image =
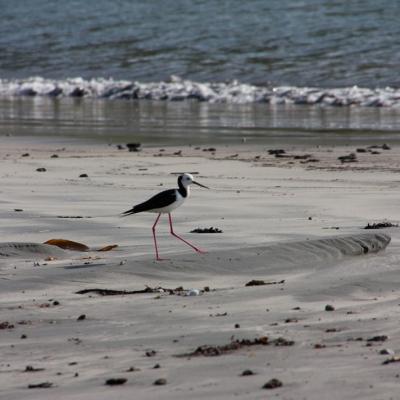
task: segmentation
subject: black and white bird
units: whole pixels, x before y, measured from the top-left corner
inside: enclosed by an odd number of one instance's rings
[[[152,228],[154,242],[156,255],[156,260],[162,260],[159,255],[155,230],[157,224],[162,214],[168,214],[171,235],[179,239],[191,247],[197,252],[202,253],[205,252],[196,247],[175,233],[173,229],[172,222],[171,212],[178,207],[181,206],[190,195],[190,185],[195,184],[204,188],[210,189],[209,188],[195,181],[192,175],[188,173],[184,173],[178,177],[178,188],[165,190],[155,195],[148,200],[133,207],[133,208],[122,213],[121,216],[126,216],[142,212],[159,213]]]

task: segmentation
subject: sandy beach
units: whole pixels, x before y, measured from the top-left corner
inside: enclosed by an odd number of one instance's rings
[[[275,147],[249,144],[171,147],[145,147],[139,152],[86,140],[2,136],[0,140],[0,398],[9,400],[30,399],[184,399],[263,399],[276,396],[281,399],[399,399],[400,374],[399,297],[400,230],[396,226],[383,229],[362,229],[368,224],[387,222],[399,224],[398,190],[400,166],[400,147],[378,143],[360,146],[297,146]],[[194,187],[190,199],[173,213],[175,231],[207,251],[200,255],[169,235],[167,217],[161,219],[158,234],[161,255],[169,260],[155,262],[151,230],[156,215],[144,213],[121,219],[118,214],[164,189],[175,187],[178,173],[189,172],[211,190]],[[42,244],[50,239],[66,239],[86,244],[91,250],[82,253]],[[194,228],[218,228],[222,233],[190,233]],[[107,252],[95,251],[105,245],[119,245]],[[108,293],[103,290],[139,292],[147,288],[147,293]],[[76,293],[90,289],[104,289],[97,292]]]

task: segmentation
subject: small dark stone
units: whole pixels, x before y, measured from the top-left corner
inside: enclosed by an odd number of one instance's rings
[[[281,381],[279,379],[273,378],[263,385],[263,389],[274,389],[282,386],[283,385]]]
[[[159,365],[158,363],[154,365],[153,368],[153,369],[157,369],[161,368],[160,363]]]
[[[106,380],[105,385],[111,385],[109,386],[120,385],[124,384],[128,381],[127,380],[126,378],[111,378]]]
[[[235,329],[236,329],[240,328],[240,324],[237,323],[234,325]]]
[[[145,355],[148,357],[152,357],[156,355],[157,352],[154,350],[150,350],[146,351]]]
[[[88,174],[84,173],[82,174],[81,175],[80,173],[79,178],[88,178]]]
[[[46,168],[40,167],[42,168],[37,168],[36,171],[39,172],[46,172]]]
[[[325,306],[325,311],[335,311],[335,310],[334,306],[328,304],[328,305]]]
[[[28,157],[31,155],[28,153],[24,153],[23,155],[22,153],[22,157]]]
[[[153,384],[156,385],[165,385],[167,384],[167,380],[163,378],[158,378],[160,379],[155,380]]]
[[[60,305],[59,301],[55,300],[55,302],[54,300],[52,304],[54,305],[52,306],[56,306]]]
[[[77,321],[81,321],[86,319],[86,315],[84,314],[80,315],[77,319]]]
[[[14,212],[23,212],[23,209],[14,209]]]
[[[390,150],[391,148],[389,145],[385,144],[383,144],[382,147],[383,150]]]
[[[26,339],[27,337],[27,335],[26,334],[22,334],[20,338],[22,339]]]
[[[53,158],[57,158],[60,157],[56,154],[54,154],[50,157]]]
[[[254,372],[252,370],[248,369],[244,370],[241,374],[241,376],[249,376],[254,375]]]

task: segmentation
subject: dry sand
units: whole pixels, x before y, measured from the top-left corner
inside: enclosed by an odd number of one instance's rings
[[[398,197],[399,148],[357,153],[358,163],[341,163],[337,157],[351,153],[355,148],[286,148],[286,155],[313,154],[309,159],[268,155],[267,148],[246,146],[207,148],[149,148],[135,154],[109,146],[65,140],[1,137],[0,142],[0,328],[0,398],[9,400],[30,399],[232,399],[263,399],[274,396],[283,399],[399,399],[400,363],[382,363],[400,353],[399,320],[399,229],[362,230],[368,222],[400,221]],[[169,261],[155,262],[150,228],[156,215],[142,214],[120,219],[117,214],[163,189],[176,186],[175,172],[197,172],[196,178],[212,190],[194,187],[188,203],[174,212],[175,230],[208,252],[200,256],[168,234],[166,217],[162,218],[159,230],[160,251]],[[56,237],[85,243],[94,249],[111,243],[120,246],[110,252],[73,252],[39,244]],[[196,289],[191,291],[102,296],[94,293],[76,294],[80,290],[97,288],[135,291],[147,287]],[[214,226],[224,233],[194,234],[189,230]],[[276,389],[263,389],[263,385],[274,377],[283,383]],[[206,347],[189,355],[202,345],[222,346],[207,349],[223,354],[205,357]],[[127,378],[123,385],[104,385],[109,378]],[[250,280],[261,280],[271,284],[245,287]],[[268,337],[268,345],[251,345],[253,340]],[[53,384],[48,388],[27,388],[45,382]],[[240,347],[235,340],[250,340]],[[240,376],[248,368],[254,375]]]

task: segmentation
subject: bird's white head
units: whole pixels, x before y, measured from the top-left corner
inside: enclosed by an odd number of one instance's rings
[[[193,176],[192,175],[188,173],[183,173],[185,174],[180,175],[178,179],[178,183],[180,182],[186,189],[190,184],[195,184],[202,187],[209,189],[208,187],[201,184],[195,181]]]

